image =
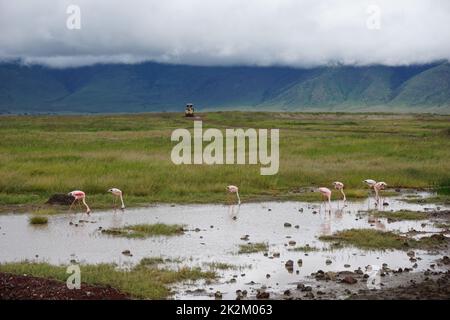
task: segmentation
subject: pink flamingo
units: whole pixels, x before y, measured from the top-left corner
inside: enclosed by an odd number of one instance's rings
[[[227,186],[227,191],[230,193],[236,193],[236,194],[238,201],[238,205],[242,204],[240,199],[238,190],[239,190],[237,186],[232,185],[228,185],[230,186]]]
[[[86,196],[84,192],[83,191],[75,190],[76,191],[69,192],[68,195],[74,197],[74,200],[71,205],[69,209],[69,212],[76,201],[80,202],[80,201],[85,205],[86,209],[86,213],[89,215],[91,211],[85,200]]]
[[[340,191],[343,196],[343,200],[345,204],[346,201],[346,196],[343,190],[344,188],[344,184],[342,182],[336,181],[332,183],[334,184],[333,185],[335,189]]]
[[[387,185],[385,182],[378,182],[374,184],[373,188],[375,192],[376,196],[376,202],[378,203],[379,199],[380,201],[379,193],[382,189],[383,191]]]
[[[116,198],[119,198],[121,202],[121,209],[125,209],[125,207],[123,199],[123,194],[121,190],[117,188],[112,188],[107,191],[113,195],[113,205],[114,209],[115,207]]]
[[[331,190],[325,187],[321,187],[317,190],[321,193],[322,199],[325,202],[327,199],[331,212]]]

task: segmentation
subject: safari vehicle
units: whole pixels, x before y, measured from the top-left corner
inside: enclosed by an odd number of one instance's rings
[[[190,103],[186,105],[185,112],[185,116],[188,117],[194,117],[194,107],[192,103]]]

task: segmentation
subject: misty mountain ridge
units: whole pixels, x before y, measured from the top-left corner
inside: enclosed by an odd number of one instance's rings
[[[26,66],[15,63],[0,63],[0,113],[104,113],[127,112],[182,111],[186,103],[191,102],[200,110],[224,110],[231,109],[289,111],[377,111],[450,113],[450,66],[448,62],[425,65],[391,67],[387,66],[365,66],[361,67],[345,66],[321,67],[306,69],[282,67],[206,67],[182,65],[171,65],[147,62],[139,64],[103,64],[77,68],[55,69],[37,65]]]

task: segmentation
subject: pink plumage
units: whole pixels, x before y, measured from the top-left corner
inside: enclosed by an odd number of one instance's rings
[[[85,192],[79,190],[75,190],[68,193],[68,195],[73,196],[74,198],[74,200],[71,205],[69,209],[70,210],[76,201],[81,201],[84,205],[86,208],[86,212],[88,215],[91,211],[85,200],[86,196]]]
[[[69,195],[73,196],[76,200],[79,200],[85,198],[85,193],[82,191],[76,190],[71,192],[67,195]]]
[[[331,197],[331,190],[325,187],[321,187],[318,189],[320,193],[324,196],[328,198]]]
[[[237,197],[238,201],[239,206],[241,203],[239,193],[239,188],[236,186],[232,185],[228,185],[227,187],[227,191],[230,193],[235,193]]]

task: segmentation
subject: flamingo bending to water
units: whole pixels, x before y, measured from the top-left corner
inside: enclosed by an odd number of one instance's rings
[[[333,185],[335,189],[340,191],[343,196],[343,201],[346,202],[346,196],[343,190],[344,188],[344,184],[342,182],[336,181],[332,183],[334,184]]]
[[[380,199],[379,194],[380,191],[386,189],[384,188],[388,185],[384,182],[377,182],[373,187],[374,190],[376,195],[376,200],[377,204],[379,200]]]
[[[123,199],[123,194],[121,190],[117,188],[112,188],[107,191],[113,195],[113,205],[114,209],[115,207],[116,198],[119,198],[121,202],[121,209],[125,209],[125,207]]]
[[[71,205],[69,209],[70,211],[75,202],[81,202],[85,205],[86,209],[86,213],[89,215],[91,211],[85,200],[86,196],[86,195],[83,191],[77,190],[67,193],[69,194],[67,195],[74,197],[74,200]]]
[[[227,185],[227,191],[230,193],[236,193],[236,194],[238,201],[238,205],[242,204],[241,203],[240,196],[239,198],[239,194],[238,190],[239,191],[238,187],[233,185],[229,185],[228,187]]]

